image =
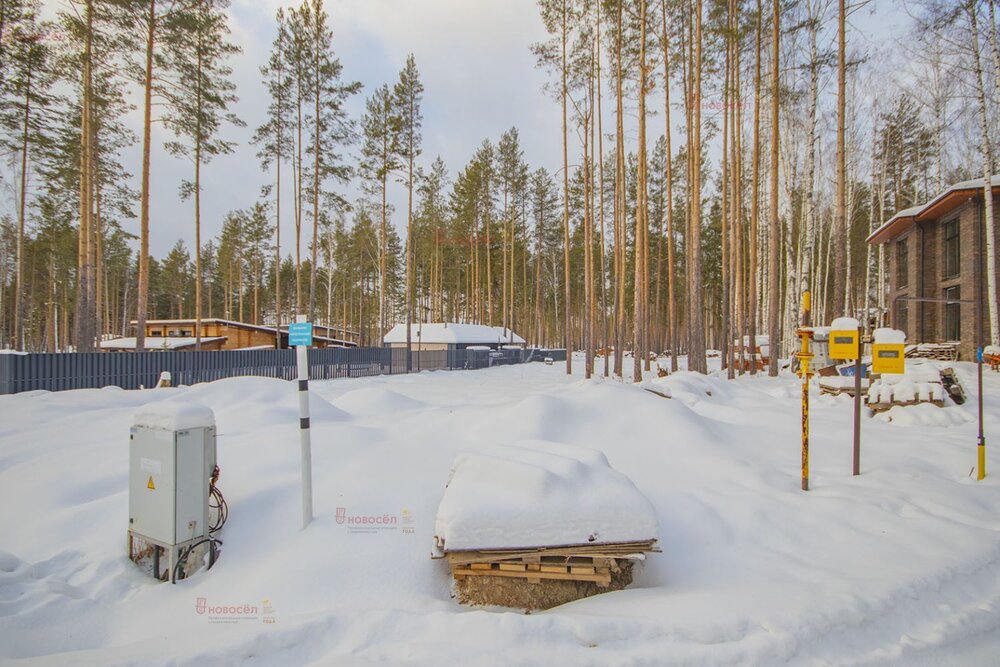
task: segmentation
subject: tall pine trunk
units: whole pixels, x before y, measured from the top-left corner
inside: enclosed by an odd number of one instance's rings
[[[195,350],[201,350],[202,325],[202,279],[201,246],[201,206],[200,187],[202,138],[202,70],[203,62],[202,53],[203,49],[202,20],[199,20],[197,43],[197,60],[196,107],[198,111],[196,119],[194,156],[195,178],[194,182],[195,214]]]
[[[601,19],[601,3],[597,4],[597,27],[596,36],[597,52],[596,56],[597,80],[597,117],[598,187],[600,230],[600,270],[601,292],[602,331],[603,361],[603,376],[608,378],[610,369],[610,353],[607,302],[607,274],[605,228],[604,177],[602,112],[601,65],[601,39],[600,35]]]
[[[320,136],[321,128],[320,105],[321,100],[320,67],[320,31],[321,27],[319,11],[317,11],[315,19],[316,40],[314,44],[314,133],[313,188],[313,220],[311,257],[308,314],[309,322],[315,318],[317,275],[319,202],[320,190]]]
[[[672,373],[678,370],[678,343],[675,298],[675,243],[673,222],[672,159],[670,111],[670,74],[669,41],[666,18],[667,12],[667,0],[662,0],[662,42],[664,73],[665,118],[666,182],[666,221],[668,241],[667,246],[667,321],[668,340],[670,347],[670,365]]]
[[[1000,316],[998,316],[996,258],[996,226],[994,222],[991,181],[993,166],[993,149],[990,140],[986,108],[986,98],[979,46],[979,35],[976,2],[969,0],[966,10],[968,16],[972,40],[973,62],[977,80],[978,113],[981,137],[980,146],[983,164],[983,195],[986,261],[986,292],[989,327],[988,335],[991,345],[1000,345]]]
[[[563,0],[562,11],[561,56],[562,60],[561,71],[562,80],[561,91],[562,113],[563,171],[563,182],[564,274],[564,295],[565,299],[564,316],[564,339],[566,350],[566,374],[572,374],[572,335],[570,326],[571,298],[570,271],[570,232],[569,209],[568,160],[567,116],[567,88],[568,66],[567,62],[568,14],[567,0]]]
[[[152,109],[153,54],[155,34],[156,0],[149,0],[149,9],[146,42],[146,51],[144,81],[144,110],[140,212],[140,244],[137,308],[136,351],[144,351],[145,339],[145,325],[147,316],[149,279],[149,222],[151,130]]]
[[[779,280],[780,222],[778,209],[779,183],[779,135],[780,37],[780,9],[779,0],[773,0],[772,29],[771,118],[770,187],[770,195],[768,249],[769,258],[768,267],[768,280],[769,300],[768,307],[769,359],[769,375],[773,377],[778,375],[778,358],[780,350],[780,284]]]
[[[691,155],[691,209],[690,226],[688,239],[690,264],[688,268],[688,279],[690,298],[690,311],[688,316],[690,323],[690,337],[688,355],[688,369],[706,374],[707,368],[705,353],[705,333],[703,317],[703,292],[698,286],[702,285],[701,256],[701,125],[702,65],[702,0],[696,0],[694,10],[694,20],[691,111],[692,121],[690,131],[689,151]]]
[[[835,250],[834,265],[839,268],[834,272],[833,315],[838,317],[844,315],[846,282],[843,268],[846,263],[845,245],[843,241],[846,235],[845,199],[846,195],[846,146],[845,141],[846,105],[846,48],[845,31],[846,11],[845,0],[839,0],[838,19],[837,126],[836,165],[836,192],[834,230],[835,240],[834,246]]]

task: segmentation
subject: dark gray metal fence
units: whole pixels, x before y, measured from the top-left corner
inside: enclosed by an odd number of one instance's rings
[[[162,371],[169,371],[174,385],[187,385],[237,376],[260,376],[291,380],[296,378],[295,350],[261,350],[113,353],[104,352],[84,353],[0,354],[0,395],[35,390],[54,391],[112,386],[130,389],[155,386]],[[407,350],[384,348],[311,348],[309,352],[310,378],[325,379],[407,373]],[[533,350],[449,350],[413,352],[411,362],[412,371],[474,369],[499,365],[523,363],[531,359]]]

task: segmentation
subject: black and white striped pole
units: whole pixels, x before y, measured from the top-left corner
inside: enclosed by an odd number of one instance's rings
[[[308,360],[308,348],[312,343],[312,324],[305,321],[305,316],[299,315],[296,323],[289,324],[289,344],[296,347],[299,411],[299,425],[301,457],[302,503],[303,529],[308,526],[313,517],[312,508],[311,440],[310,429],[308,378],[309,377]]]

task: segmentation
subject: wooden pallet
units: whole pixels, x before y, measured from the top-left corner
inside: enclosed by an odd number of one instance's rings
[[[539,558],[539,562],[508,561],[488,563],[472,563],[467,566],[452,564],[451,571],[456,580],[471,576],[487,576],[525,579],[530,583],[539,583],[543,580],[563,580],[593,582],[600,587],[610,586],[612,568],[617,570],[618,566],[614,559],[575,559],[569,562],[556,562],[544,561]]]
[[[530,583],[540,583],[544,580],[592,582],[602,588],[610,586],[613,573],[618,572],[620,568],[619,560],[638,560],[643,558],[645,552],[660,551],[654,547],[654,541],[574,545],[513,549],[446,551],[443,557],[448,560],[452,574],[457,581],[469,577],[486,576],[524,579]]]
[[[920,404],[927,403],[935,405],[937,407],[944,407],[944,400],[926,400],[928,401],[917,400],[913,401],[904,401],[885,403],[868,403],[868,407],[875,413],[886,411],[894,407],[907,407]]]
[[[905,358],[918,358],[945,361],[953,361],[957,360],[959,351],[957,343],[921,343],[913,345],[907,346],[905,352]]]

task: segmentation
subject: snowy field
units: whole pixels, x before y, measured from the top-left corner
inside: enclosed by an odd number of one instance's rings
[[[650,665],[872,665],[997,665],[1000,654],[1000,374],[987,373],[987,431],[993,475],[976,483],[974,400],[961,407],[913,406],[863,421],[862,476],[851,477],[852,399],[813,395],[811,492],[800,491],[799,384],[793,376],[726,379],[681,373],[653,382],[672,399],[611,381],[583,381],[581,359],[570,379],[560,363],[312,383],[315,522],[300,530],[299,452],[295,384],[245,377],[185,388],[136,391],[92,390],[0,396],[0,662],[18,664],[179,664]],[[647,496],[655,509],[663,553],[650,555],[632,587],[534,614],[461,607],[450,598],[450,577],[444,562],[431,560],[435,515],[455,455],[528,440],[543,440],[598,449]],[[221,488],[231,509],[216,567],[175,585],[155,583],[126,560],[128,429],[133,412],[145,403],[179,399],[201,402],[216,411]],[[388,528],[363,533],[335,520],[338,507],[349,516],[396,517]],[[198,598],[208,607],[255,609],[257,614],[198,614]],[[974,399],[974,366],[959,363],[959,377]]]

